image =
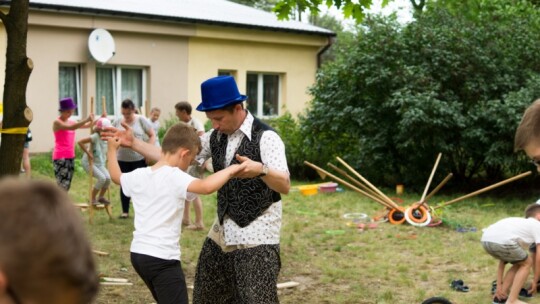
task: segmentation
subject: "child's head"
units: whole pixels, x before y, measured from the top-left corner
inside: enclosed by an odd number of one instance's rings
[[[193,156],[197,154],[201,149],[201,145],[199,137],[196,133],[196,130],[192,127],[183,122],[179,122],[171,127],[169,129],[166,133],[163,140],[162,145],[162,152],[166,154],[173,154],[177,152],[181,148],[187,149],[191,152]]]
[[[2,298],[18,299],[22,303],[91,303],[98,291],[99,283],[90,245],[85,234],[81,219],[66,192],[53,183],[42,181],[26,181],[18,179],[5,179],[0,181],[0,303]]]
[[[176,115],[179,119],[181,121],[185,122],[189,122],[191,113],[192,113],[192,108],[189,102],[185,101],[180,101],[182,102],[178,102],[175,106],[176,111]]]
[[[534,217],[540,220],[540,204],[534,203],[529,205],[528,205],[525,210],[525,218],[529,218]]]
[[[160,116],[161,112],[160,108],[156,107],[153,107],[150,112],[150,117],[149,117],[152,122],[154,122],[158,120]]]
[[[100,132],[104,129],[112,126],[112,124],[110,120],[104,117],[102,117],[97,120],[96,121],[94,125],[94,131],[99,133]]]
[[[531,104],[526,110],[516,131],[514,145],[515,151],[524,150],[527,155],[534,160],[536,156],[540,158],[540,98]]]

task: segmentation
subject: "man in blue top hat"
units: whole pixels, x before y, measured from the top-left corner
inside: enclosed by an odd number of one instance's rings
[[[218,204],[217,217],[209,232],[199,256],[193,294],[193,304],[246,303],[279,303],[276,284],[280,268],[280,233],[282,213],[282,206],[280,194],[288,194],[290,187],[290,182],[283,141],[275,131],[244,109],[243,103],[248,97],[239,93],[235,80],[229,76],[218,76],[201,83],[202,102],[196,109],[206,113],[207,118],[211,120],[213,128],[201,137],[202,149],[197,158],[200,164],[210,157],[215,172],[237,163],[246,163],[246,167],[218,191]],[[107,130],[102,137],[114,136],[120,139],[122,144],[144,155],[147,159],[158,160],[160,156],[160,148],[136,139],[128,132],[117,130]]]
[[[193,304],[212,303],[279,303],[276,286],[280,267],[280,234],[282,206],[280,194],[287,194],[290,188],[289,172],[286,161],[284,144],[275,131],[244,109],[243,103],[248,97],[240,94],[233,77],[227,76],[218,76],[203,82],[201,86],[202,102],[196,109],[205,113],[214,128],[201,137],[202,149],[197,159],[201,164],[210,157],[215,172],[237,163],[247,163],[247,168],[237,178],[232,179],[218,191],[218,204],[217,217],[203,246],[198,262],[193,295]]]

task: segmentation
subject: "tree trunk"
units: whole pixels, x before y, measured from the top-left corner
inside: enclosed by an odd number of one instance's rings
[[[22,157],[23,147],[26,135],[25,127],[28,127],[32,119],[32,111],[26,106],[26,89],[33,66],[32,60],[27,57],[27,39],[29,0],[12,0],[10,5],[8,14],[0,13],[0,19],[3,23],[5,27],[7,35],[6,66],[3,99],[3,117],[2,134],[0,148],[0,177],[7,175],[15,175],[19,174]]]

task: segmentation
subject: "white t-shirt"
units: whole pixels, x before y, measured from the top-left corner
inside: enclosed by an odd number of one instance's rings
[[[169,166],[163,166],[154,171],[149,167],[137,169],[129,173],[122,173],[120,180],[122,190],[126,196],[131,197],[135,214],[134,219],[135,230],[133,234],[133,240],[131,244],[131,252],[147,255],[167,260],[180,260],[180,247],[181,225],[185,200],[192,200],[196,198],[194,194],[187,192],[188,185],[195,179],[178,168]]]
[[[540,243],[540,221],[533,218],[529,218],[510,217],[501,220],[491,225],[483,230],[483,234],[481,240],[483,242],[491,242],[499,244],[519,244],[522,246],[527,246],[534,243]]]
[[[187,124],[191,126],[197,130],[197,132],[205,132],[204,126],[201,121],[196,118],[192,117],[192,118]]]

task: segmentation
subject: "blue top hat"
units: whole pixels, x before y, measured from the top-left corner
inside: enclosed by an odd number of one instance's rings
[[[196,109],[203,112],[221,109],[227,106],[240,103],[247,99],[247,96],[240,94],[233,76],[216,76],[218,77],[210,78],[201,84],[202,103],[198,105]]]
[[[76,105],[71,97],[65,97],[67,98],[62,98],[60,101],[59,111],[64,111],[73,109],[77,108],[77,105]]]

